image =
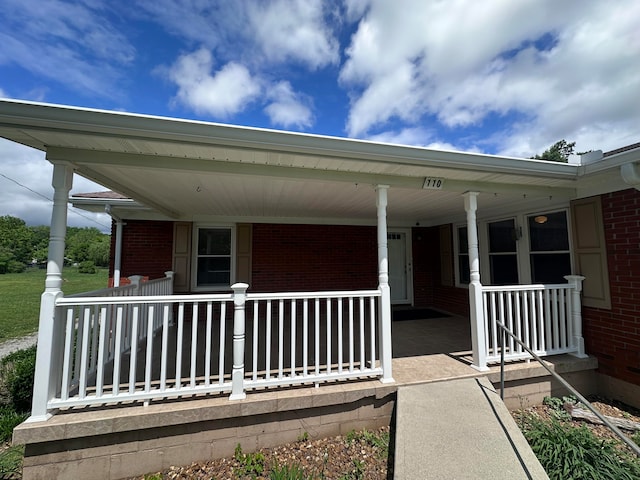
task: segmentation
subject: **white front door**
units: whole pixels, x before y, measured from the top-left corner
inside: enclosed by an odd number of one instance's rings
[[[402,231],[388,230],[388,237],[389,278],[391,300],[392,303],[412,303],[412,288],[410,244],[410,231]]]

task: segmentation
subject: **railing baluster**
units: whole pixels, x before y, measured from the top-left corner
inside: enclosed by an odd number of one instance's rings
[[[204,370],[205,380],[205,385],[209,386],[211,382],[210,378],[211,374],[211,349],[212,327],[212,302],[208,300],[206,311],[206,324],[205,347],[205,366]]]
[[[191,349],[190,382],[190,387],[193,388],[196,386],[197,362],[197,353],[198,331],[198,303],[194,303],[192,313],[192,326],[191,345]]]
[[[108,323],[109,321],[107,317],[108,313],[108,309],[104,306],[102,306],[100,314],[100,329],[98,351],[98,357],[96,381],[96,396],[101,397],[103,393],[104,379],[104,370],[108,352]]]
[[[61,398],[66,401],[69,397],[69,391],[71,383],[72,356],[74,325],[74,307],[68,307],[66,311],[65,334],[63,361],[63,367],[61,380]]]
[[[353,297],[349,297],[349,315],[348,319],[349,335],[349,341],[348,345],[349,349],[349,373],[354,371],[354,317],[354,308]]]
[[[376,368],[376,354],[375,350],[376,328],[376,312],[375,301],[372,296],[370,299],[370,331],[370,368],[372,369]]]
[[[181,381],[182,359],[183,338],[184,322],[184,302],[180,302],[178,305],[178,319],[176,341],[175,368],[175,382],[174,386],[177,390],[181,388]]]
[[[252,358],[253,362],[252,369],[252,377],[253,381],[257,381],[258,375],[258,367],[259,345],[259,301],[252,301],[253,311],[253,343]]]
[[[338,373],[342,373],[343,369],[343,307],[342,298],[338,298],[337,308],[338,310],[337,340],[338,342]]]
[[[138,326],[139,316],[139,305],[134,305],[132,310],[131,329],[131,342],[129,351],[130,353],[129,385],[129,393],[133,394],[135,390],[136,379],[137,357]]]
[[[291,324],[290,333],[291,337],[290,346],[290,361],[291,377],[295,377],[296,373],[296,338],[297,316],[296,301],[294,298],[291,302],[291,318],[290,320]]]
[[[281,379],[283,378],[284,366],[284,357],[283,353],[284,343],[284,300],[280,299],[278,305],[278,378]]]
[[[302,357],[303,355],[302,374],[304,377],[308,376],[308,350],[309,340],[308,317],[308,300],[306,297],[303,301],[303,333],[302,340],[303,350]]]
[[[365,299],[361,296],[359,299],[359,305],[360,321],[359,325],[360,329],[360,355],[359,359],[361,372],[366,368],[365,345]]]
[[[320,299],[314,299],[315,313],[315,333],[314,337],[315,341],[315,351],[314,349],[315,357],[315,375],[319,377],[320,371],[320,322]]]
[[[112,387],[114,396],[119,393],[120,379],[121,357],[120,351],[121,351],[123,323],[123,312],[124,308],[122,304],[116,307],[116,315],[115,338],[114,350],[115,354],[113,366],[113,383]]]
[[[219,364],[219,373],[218,371],[219,379],[218,381],[221,386],[224,382],[225,374],[224,372],[225,368],[225,356],[226,334],[226,302],[222,302],[220,308],[220,320],[219,335],[220,341]]]
[[[144,391],[149,392],[151,388],[151,379],[153,356],[153,335],[146,335],[146,347],[145,370],[145,384]],[[147,322],[147,329],[149,332],[153,328],[154,318],[156,314],[155,311],[156,310],[155,305],[151,304],[148,309]]]
[[[558,290],[553,288],[552,293],[552,301],[553,323],[553,332],[554,348],[560,348],[559,330],[558,305]]]
[[[167,387],[167,374],[168,352],[168,345],[169,323],[169,311],[170,305],[165,303],[163,310],[163,327],[162,336],[161,359],[160,392],[165,391]]]
[[[269,380],[271,376],[271,348],[272,326],[272,304],[271,300],[267,300],[266,315],[266,333],[265,354],[265,358],[266,370],[265,375],[267,380]]]
[[[327,361],[326,369],[327,373],[331,373],[332,367],[332,350],[331,346],[332,340],[331,328],[332,318],[332,314],[331,299],[327,299],[326,304],[326,335],[327,339],[326,346],[326,363]]]
[[[559,347],[562,348],[566,348],[568,345],[567,339],[566,316],[566,305],[565,290],[561,290],[557,293],[559,294],[558,303],[559,314],[560,334],[560,339],[561,339]]]

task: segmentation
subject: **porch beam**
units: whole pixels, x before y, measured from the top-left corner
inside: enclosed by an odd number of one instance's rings
[[[98,182],[99,173],[89,165],[100,165],[119,166],[132,168],[141,167],[161,170],[187,172],[202,172],[259,176],[266,177],[300,179],[376,185],[382,184],[394,187],[422,190],[426,176],[445,177],[442,191],[459,192],[474,191],[482,193],[501,194],[516,193],[542,197],[551,197],[559,199],[571,199],[576,197],[576,188],[526,184],[471,181],[446,178],[446,171],[425,170],[424,174],[419,176],[407,176],[380,174],[340,170],[328,170],[321,168],[307,168],[279,165],[257,164],[253,162],[230,161],[213,158],[193,158],[113,152],[106,152],[54,147],[50,147],[47,152],[47,160],[67,160],[74,163],[78,171]],[[460,170],[452,169],[458,176]]]
[[[464,205],[467,216],[467,229],[468,253],[470,272],[469,297],[470,307],[470,316],[472,343],[473,362],[472,366],[478,370],[484,371],[488,370],[487,363],[487,356],[484,323],[485,325],[482,295],[482,286],[480,282],[479,255],[477,225],[476,215],[477,211],[477,198],[480,192],[467,192],[463,195],[464,199]]]
[[[388,262],[388,243],[386,210],[388,201],[387,198],[388,185],[379,185],[376,187],[377,199],[376,203],[377,209],[377,224],[379,289],[381,293],[380,306],[380,359],[383,372],[382,382],[387,383],[394,382],[392,375],[392,349],[391,326],[391,307]]]
[[[60,370],[60,356],[63,339],[62,327],[56,323],[62,320],[56,317],[56,300],[63,296],[62,287],[62,269],[64,260],[65,240],[67,224],[67,200],[72,187],[73,173],[71,166],[63,164],[54,164],[52,183],[54,190],[48,256],[45,290],[41,297],[34,384],[34,390],[31,417],[27,420],[32,422],[45,420],[51,416],[47,408],[48,401],[55,396]]]

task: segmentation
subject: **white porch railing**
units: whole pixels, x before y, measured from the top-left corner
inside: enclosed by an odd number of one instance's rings
[[[178,397],[215,392],[231,392],[231,398],[242,398],[247,389],[304,383],[315,384],[335,379],[382,377],[383,371],[380,360],[380,290],[337,292],[246,294],[246,284],[236,284],[233,294],[128,296],[128,287],[120,287],[121,296],[77,296],[56,299],[56,314],[64,326],[64,344],[62,349],[57,394],[47,402],[47,409]]]
[[[570,353],[580,356],[584,355],[582,336],[580,296],[582,277],[569,276],[567,284],[544,285],[482,286],[482,303],[484,323],[484,332],[487,363],[500,362],[500,331],[496,322],[501,322],[535,353],[540,356]],[[514,360],[527,359],[532,357],[509,336],[504,347],[506,360]]]

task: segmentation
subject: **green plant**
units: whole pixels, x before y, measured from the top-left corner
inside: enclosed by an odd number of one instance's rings
[[[357,432],[353,430],[347,433],[346,440],[347,444],[350,445],[356,442],[361,442],[367,444],[376,448],[381,457],[388,455],[389,444],[390,440],[390,433],[385,431],[381,432],[375,432],[364,429],[364,430]]]
[[[297,441],[300,442],[305,442],[309,440],[309,435],[307,431],[304,432],[298,436]]]
[[[545,421],[534,415],[527,415],[521,418],[521,427],[526,438],[551,480],[572,479],[588,479],[592,480],[607,479],[632,480],[640,477],[640,461],[634,457],[618,449],[612,440],[599,440],[586,426],[576,427],[552,417],[549,421]]]
[[[272,466],[269,475],[269,480],[311,480],[312,477],[306,475],[303,469],[299,464],[296,463],[291,465],[285,465],[281,466],[277,465]]]
[[[570,420],[571,416],[564,408],[565,404],[576,404],[577,400],[574,396],[552,397],[546,396],[543,400],[543,404],[549,406],[551,410],[554,417],[560,420]]]
[[[0,404],[4,405],[11,406],[15,412],[22,413],[27,412],[31,409],[35,368],[36,352],[36,346],[14,352],[4,357],[0,361]]]
[[[78,269],[79,273],[86,274],[95,274],[97,273],[97,269],[93,261],[91,261],[87,260],[80,263]]]
[[[10,441],[14,428],[28,418],[28,413],[18,413],[10,406],[0,406],[0,443]]]
[[[364,470],[364,462],[354,458],[353,463],[353,468],[347,473],[341,476],[339,480],[363,480],[365,471]]]
[[[631,438],[636,444],[640,446],[640,431],[634,433]]]
[[[265,462],[266,460],[264,454],[258,452],[246,454],[242,451],[241,445],[238,443],[235,449],[234,458],[239,465],[235,468],[234,473],[239,477],[250,476],[254,478],[262,474],[265,470]]]
[[[22,464],[24,452],[24,446],[20,445],[21,446],[13,446],[1,452],[0,453],[0,479],[17,479],[22,478],[21,472],[22,470]]]

